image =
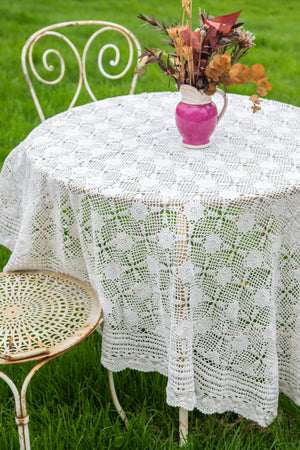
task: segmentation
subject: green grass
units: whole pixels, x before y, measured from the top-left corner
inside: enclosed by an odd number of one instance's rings
[[[116,449],[176,449],[178,440],[178,409],[170,407],[166,404],[165,398],[166,378],[154,373],[146,374],[134,371],[127,370],[115,375],[116,386],[120,401],[124,406],[130,421],[129,429],[126,431],[115,410],[109,394],[106,371],[101,365],[99,360],[101,337],[96,333],[76,348],[57,359],[50,362],[35,375],[29,388],[27,399],[30,420],[31,443],[33,449]],[[186,449],[250,449],[299,449],[299,408],[282,395],[280,399],[278,418],[269,427],[265,429],[232,413],[207,416],[195,411],[190,414],[190,437]],[[14,420],[12,395],[5,384],[1,381],[0,432],[0,449],[17,449],[17,434]],[[20,386],[20,381],[32,363],[22,366],[7,367],[6,372],[15,376]]]
[[[141,449],[177,449],[178,435],[178,409],[169,407],[165,400],[166,378],[156,373],[145,374],[128,370],[115,375],[117,392],[130,420],[130,425],[127,432],[119,419],[110,399],[106,370],[100,365],[101,338],[96,332],[86,342],[45,366],[35,375],[29,388],[27,398],[30,417],[31,444],[33,449],[96,449],[100,448]],[[143,0],[104,1],[96,0],[77,1],[73,0],[16,0],[12,2],[0,0],[0,121],[1,125],[0,142],[0,160],[1,164],[9,153],[40,122],[21,71],[20,56],[22,47],[28,37],[36,30],[51,23],[69,20],[98,19],[118,22],[135,32],[143,47],[164,46],[159,42],[160,36],[141,25],[136,18],[139,12],[149,15],[154,13],[158,20],[169,24],[181,19],[181,0],[154,0],[150,2]],[[222,15],[242,9],[241,19],[256,36],[256,46],[244,61],[249,65],[259,62],[264,65],[273,88],[268,98],[300,106],[299,48],[298,21],[300,10],[299,0],[264,2],[257,0],[251,2],[231,0],[225,2],[208,0],[198,5],[213,15]],[[187,449],[300,449],[300,408],[284,396],[280,396],[278,417],[268,428],[264,429],[231,413],[224,414],[204,415],[197,411],[190,413],[190,435]],[[18,438],[14,419],[12,394],[2,380],[0,386],[0,449],[18,449]],[[154,67],[149,67],[145,77],[138,81],[136,92],[174,90],[168,79]],[[15,376],[19,383],[29,367],[17,366],[5,368],[7,372]],[[94,78],[100,95],[118,95],[119,86],[110,91]],[[249,85],[233,87],[228,91],[249,95],[256,89]],[[9,252],[1,246],[0,251],[0,264],[2,269],[9,257]],[[55,112],[54,101],[47,104],[49,115]],[[66,77],[67,90],[71,90],[72,75]],[[82,96],[80,102],[86,102],[88,97]],[[58,92],[58,99],[63,100],[64,96]]]

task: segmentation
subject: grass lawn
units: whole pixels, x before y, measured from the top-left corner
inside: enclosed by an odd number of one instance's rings
[[[166,378],[156,373],[145,374],[129,370],[116,374],[116,386],[119,398],[130,420],[130,425],[127,432],[119,419],[110,399],[106,370],[100,365],[101,337],[96,333],[79,346],[41,369],[33,379],[27,397],[30,421],[31,444],[33,449],[170,449],[177,448],[178,438],[178,409],[169,407],[165,400]],[[70,20],[98,19],[120,23],[134,32],[144,48],[163,46],[159,35],[141,24],[137,17],[140,12],[149,15],[153,13],[158,20],[169,24],[181,20],[181,0],[150,1],[138,0],[109,1],[97,0],[15,0],[11,2],[0,0],[0,159],[1,165],[8,154],[40,122],[21,70],[20,57],[23,44],[32,33],[48,24]],[[300,0],[287,0],[284,4],[278,0],[266,1],[229,0],[225,3],[220,0],[208,0],[202,3],[194,2],[194,8],[200,6],[214,16],[226,14],[242,9],[241,20],[256,36],[256,46],[242,62],[252,65],[257,62],[264,64],[273,88],[267,98],[300,106],[300,88],[299,65],[300,58],[298,24],[300,13]],[[280,396],[278,416],[268,428],[263,428],[232,413],[208,416],[196,411],[189,414],[190,426],[189,449],[300,449],[300,408],[284,396]],[[18,439],[13,410],[13,397],[7,385],[0,381],[0,449],[18,449]],[[145,76],[138,81],[136,92],[176,90],[156,67],[150,67]],[[5,371],[20,381],[29,368],[30,362],[27,367],[19,366],[8,367]],[[255,92],[255,85],[229,87],[228,92],[250,95]],[[99,83],[98,91],[105,96],[119,94],[117,87],[109,91]],[[2,269],[9,257],[9,251],[0,247],[0,264]],[[54,106],[50,101],[47,106],[48,115],[55,114]],[[79,102],[87,102],[87,98],[83,96]],[[71,75],[66,81],[71,85]]]

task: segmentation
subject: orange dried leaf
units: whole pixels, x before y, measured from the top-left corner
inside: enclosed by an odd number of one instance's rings
[[[267,94],[267,90],[264,88],[260,86],[259,86],[257,90],[257,92],[258,92],[260,96],[266,96]]]
[[[220,72],[212,67],[208,66],[205,71],[206,76],[211,79],[217,82],[218,81],[220,76]]]
[[[255,103],[259,103],[262,101],[258,98],[260,97],[256,94],[253,94],[249,99],[249,100],[254,102]]]
[[[207,77],[217,82],[218,82],[220,78],[230,67],[231,56],[228,54],[218,54],[216,55],[215,55],[206,68],[205,73]]]
[[[267,90],[272,90],[272,86],[271,85],[267,79],[268,79],[268,77],[264,77],[263,81],[262,82],[264,86]]]
[[[226,86],[230,86],[234,84],[235,84],[235,82],[234,80],[230,78],[230,76],[228,72],[224,72],[220,77],[220,83],[221,83]]]
[[[233,65],[230,70],[230,75],[234,77],[235,76],[239,74],[243,71],[245,66],[244,65],[240,63],[237,63]]]
[[[261,107],[256,105],[257,104],[254,105],[251,107],[253,111],[253,113],[255,113],[260,110],[261,110]]]
[[[252,74],[255,79],[262,78],[264,76],[265,72],[265,67],[260,64],[254,64],[251,69],[250,68]]]
[[[219,54],[215,55],[212,61],[212,63],[223,67],[227,69],[230,68],[231,56],[227,53],[223,54]]]
[[[229,72],[230,76],[230,77],[233,81],[234,79],[236,84],[242,84],[249,79],[249,68],[245,65],[238,63],[232,66]]]

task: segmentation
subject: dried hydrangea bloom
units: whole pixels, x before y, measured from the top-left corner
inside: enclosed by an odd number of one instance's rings
[[[242,48],[251,48],[256,45],[255,44],[254,42],[253,42],[255,38],[255,35],[249,31],[246,31],[242,29],[238,29],[236,32],[237,39],[239,43]]]

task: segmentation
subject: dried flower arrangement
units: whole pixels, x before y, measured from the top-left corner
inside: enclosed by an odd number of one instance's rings
[[[189,84],[209,95],[215,94],[218,85],[229,86],[236,84],[243,84],[247,82],[254,82],[257,86],[257,91],[260,96],[265,96],[272,88],[265,73],[265,68],[260,64],[255,64],[250,68],[246,65],[237,63],[254,45],[254,35],[242,28],[243,23],[236,23],[241,11],[223,16],[213,17],[206,13],[199,12],[200,26],[193,31],[192,26],[192,0],[182,0],[183,15],[181,25],[170,25],[168,29],[163,22],[159,24],[153,14],[151,18],[141,14],[137,17],[153,26],[168,38],[162,40],[168,43],[174,49],[172,53],[167,53],[159,49],[146,49],[145,53],[141,55],[137,70],[142,76],[145,72],[146,65],[150,63],[157,63],[164,74],[175,79],[177,88],[180,89],[181,84]],[[253,94],[250,99],[253,103],[252,109],[254,113],[262,108],[259,105],[261,100],[257,94]],[[185,24],[186,15],[188,19]]]

